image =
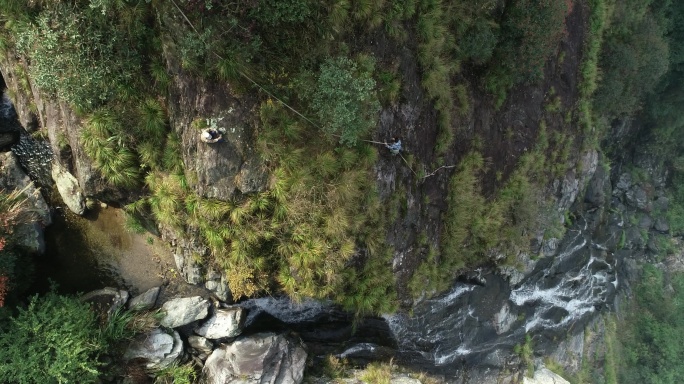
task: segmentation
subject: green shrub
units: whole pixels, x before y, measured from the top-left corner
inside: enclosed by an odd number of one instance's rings
[[[325,133],[330,136],[339,137],[339,142],[351,146],[355,145],[359,138],[370,131],[375,125],[380,106],[375,94],[375,83],[370,72],[360,70],[354,61],[346,57],[328,58],[321,66],[311,104],[320,122]]]
[[[46,92],[52,94],[84,111],[89,111],[111,99],[123,88],[130,86],[141,65],[141,29],[144,25],[140,19],[129,20],[124,26],[123,18],[104,13],[101,9],[77,6],[66,2],[54,2],[42,9],[34,21],[20,24],[17,40],[18,50],[30,59],[30,69],[31,77],[37,86]]]
[[[0,333],[0,379],[4,382],[33,383],[95,383],[98,377],[100,364],[97,359],[106,348],[97,325],[94,313],[90,309],[89,305],[71,297],[61,296],[54,293],[49,293],[42,297],[35,296],[31,298],[27,308],[20,308],[17,316],[12,318],[10,325]]]

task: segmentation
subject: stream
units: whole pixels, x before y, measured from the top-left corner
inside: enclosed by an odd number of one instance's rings
[[[243,301],[239,305],[248,310],[245,332],[286,329],[298,332],[313,354],[321,357],[330,352],[353,359],[374,359],[392,356],[402,363],[418,369],[446,374],[469,365],[504,367],[516,344],[523,343],[527,334],[531,335],[537,351],[547,351],[568,334],[581,331],[594,314],[607,308],[612,302],[619,284],[616,271],[618,260],[597,239],[598,219],[585,211],[585,216],[574,223],[560,243],[554,256],[539,259],[533,270],[513,286],[497,271],[480,269],[475,278],[457,279],[449,291],[418,303],[410,314],[402,313],[367,318],[355,323],[352,315],[338,309],[330,303],[311,301],[294,303],[285,298],[267,297]],[[74,217],[63,212],[56,215],[55,224],[46,231],[48,251],[37,267],[40,278],[51,278],[70,292],[84,291],[114,284],[138,292],[169,280],[165,274],[174,269],[173,256],[159,244],[161,240],[144,235],[135,235],[124,231],[122,210],[103,207],[87,217]],[[41,185],[46,185],[52,153],[46,141],[34,138],[22,129],[21,139],[12,149],[29,175]],[[0,117],[6,121],[14,115],[5,102],[0,109]]]

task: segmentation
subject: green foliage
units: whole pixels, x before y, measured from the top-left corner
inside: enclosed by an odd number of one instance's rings
[[[661,271],[654,266],[645,266],[642,280],[635,290],[634,308],[628,312],[628,316],[619,336],[624,350],[621,357],[623,360],[618,373],[620,383],[675,383],[684,381],[684,368],[681,364],[681,357],[684,352],[684,307],[682,299],[684,295],[684,275],[677,274],[668,282]]]
[[[307,0],[283,0],[272,2],[259,2],[258,6],[251,11],[251,16],[261,23],[269,27],[278,27],[284,24],[297,24],[302,23],[308,19],[314,11],[315,2]]]
[[[366,367],[361,373],[360,378],[365,382],[371,384],[388,384],[391,382],[392,374],[393,367],[391,363],[387,363],[373,362],[366,366]]]
[[[525,368],[525,373],[527,377],[534,377],[534,348],[531,336],[527,333],[525,336],[525,342],[522,344],[517,344],[514,348],[514,353],[520,357]]]
[[[637,0],[615,2],[610,29],[606,31],[600,61],[602,72],[602,80],[596,92],[594,103],[597,112],[612,118],[631,115],[640,108],[643,97],[653,91],[659,80],[668,70],[670,50],[666,35],[669,23],[662,9],[668,3]]]
[[[511,3],[500,23],[501,29],[500,33],[501,39],[492,56],[491,64],[485,79],[485,84],[488,91],[496,96],[497,105],[501,105],[509,88],[520,82],[536,82],[542,79],[544,65],[549,58],[556,50],[565,29],[565,17],[568,11],[569,2],[552,0],[516,0]]]
[[[0,379],[4,382],[34,383],[38,382],[51,383],[95,383],[98,377],[100,363],[96,360],[106,347],[101,337],[94,314],[87,305],[75,298],[49,293],[42,297],[34,296],[26,309],[20,308],[17,316],[12,318],[10,328],[3,330],[0,336]]]
[[[157,372],[155,372],[155,384],[193,384],[197,382],[197,373],[194,366],[190,364],[181,365],[173,364],[171,366],[164,368]]]
[[[372,78],[372,71],[368,71],[358,67],[355,61],[345,57],[328,58],[321,66],[317,79],[317,84],[312,96],[311,105],[322,125],[322,129],[327,135],[338,137],[340,142],[349,146],[355,145],[360,136],[368,133],[376,124],[376,120],[380,107],[374,92],[376,83]]]
[[[80,7],[66,2],[53,2],[41,9],[37,16],[29,21],[18,25],[17,44],[18,50],[30,59],[30,71],[31,77],[37,86],[47,93],[52,94],[82,110],[89,111],[120,94],[120,90],[130,87],[135,80],[133,76],[141,65],[141,52],[143,47],[144,25],[138,13],[131,13],[134,17],[128,19],[117,15],[107,14],[103,8]]]

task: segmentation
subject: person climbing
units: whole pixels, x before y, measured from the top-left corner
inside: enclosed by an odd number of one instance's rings
[[[201,133],[200,137],[201,141],[205,142],[206,143],[218,143],[223,141],[223,139],[222,135],[218,130],[211,128],[205,128]]]
[[[393,155],[398,155],[402,148],[402,145],[401,140],[395,137],[394,136],[391,140],[390,144],[385,143],[386,148],[388,148]]]

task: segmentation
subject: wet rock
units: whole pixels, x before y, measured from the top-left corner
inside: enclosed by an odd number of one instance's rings
[[[144,310],[148,310],[153,308],[155,304],[160,291],[160,287],[154,287],[139,295],[130,300],[129,307],[131,309],[140,311]]]
[[[198,357],[202,360],[206,360],[213,350],[213,343],[206,338],[199,336],[192,335],[188,337],[188,343],[190,347],[196,350]]]
[[[494,315],[493,320],[493,324],[497,334],[502,334],[509,331],[511,327],[516,320],[516,316],[510,312],[510,306],[505,302],[500,311]]]
[[[137,336],[130,344],[124,355],[124,360],[141,359],[146,360],[146,367],[149,369],[161,369],[169,366],[179,360],[183,350],[183,343],[178,333],[172,330],[168,333],[158,328],[156,328],[151,331]]]
[[[28,252],[42,254],[45,250],[44,235],[43,228],[51,224],[52,220],[49,207],[38,190],[33,184],[28,176],[21,167],[16,156],[12,152],[0,153],[0,189],[9,192],[16,190],[23,190],[26,198],[27,207],[32,216],[26,223],[18,225],[14,228],[18,245]]]
[[[222,384],[232,382],[263,384],[280,384],[301,383],[307,354],[298,342],[292,340],[281,334],[277,335],[273,333],[261,333],[247,337],[243,337],[228,345],[222,345],[209,356],[202,371],[202,379],[208,384]]]
[[[613,190],[613,196],[620,197],[629,190],[632,186],[632,176],[628,173],[622,173],[619,177]]]
[[[669,225],[667,221],[667,219],[660,217],[661,218],[657,218],[655,222],[654,227],[655,230],[660,232],[665,233],[669,232]]]
[[[116,312],[121,309],[125,305],[129,298],[129,293],[124,290],[119,290],[115,288],[108,287],[87,293],[81,297],[81,300],[85,302],[90,303],[99,311],[107,314],[107,318],[109,318]]]
[[[567,380],[556,374],[545,367],[540,368],[535,370],[533,378],[525,377],[523,379],[523,384],[570,384]]]
[[[243,311],[242,307],[230,307],[228,308],[217,309],[212,317],[195,330],[195,333],[209,339],[218,339],[238,336],[242,331],[242,326],[244,322]]]
[[[626,204],[648,212],[651,211],[650,201],[649,197],[647,193],[641,186],[635,185],[625,192]]]
[[[580,332],[567,338],[559,343],[555,350],[550,354],[550,358],[562,366],[566,372],[574,374],[580,370],[582,366],[582,358],[584,350],[584,332]]]
[[[649,229],[653,226],[653,222],[652,218],[648,215],[643,214],[639,217],[638,221],[637,226],[642,229]]]
[[[586,189],[585,196],[585,202],[586,202],[598,207],[605,206],[608,202],[608,198],[611,194],[610,174],[604,167],[600,166],[596,170]]]
[[[161,308],[164,313],[164,316],[161,321],[161,325],[170,328],[174,328],[189,324],[195,321],[205,319],[208,315],[210,303],[207,300],[203,299],[199,296],[194,297],[180,298],[170,300],[164,303]]]
[[[82,215],[86,210],[85,197],[77,179],[57,162],[52,164],[52,177],[64,202],[70,210],[78,215]]]

